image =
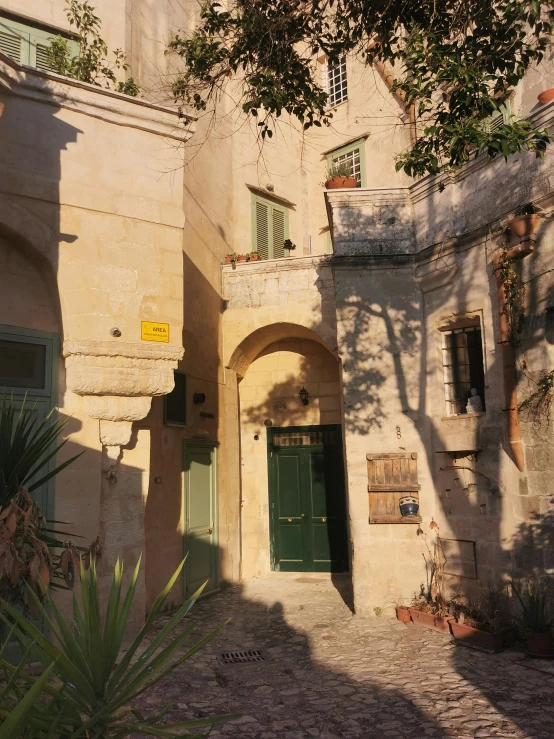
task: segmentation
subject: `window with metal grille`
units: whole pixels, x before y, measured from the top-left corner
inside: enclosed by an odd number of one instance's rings
[[[336,64],[327,64],[326,69],[326,84],[328,95],[328,103],[331,107],[348,100],[346,61],[346,57],[344,54]]]
[[[472,388],[476,390],[481,402],[482,409],[485,409],[484,369],[481,331],[480,323],[467,327],[441,331],[441,342],[446,408],[446,415],[451,416],[462,415],[468,413],[468,401],[471,396],[476,394],[471,392]]]
[[[0,52],[22,65],[33,67],[42,71],[51,71],[48,59],[48,48],[51,40],[59,35],[68,41],[71,53],[75,56],[79,53],[79,47],[77,41],[70,35],[54,29],[49,29],[10,17],[0,16]]]
[[[174,379],[175,383],[174,388],[169,394],[164,396],[164,422],[169,425],[186,425],[187,419],[187,390],[186,375],[179,372],[174,372]]]
[[[252,214],[253,250],[258,253],[260,259],[276,259],[284,256],[284,242],[288,237],[288,209],[258,196],[252,196]]]
[[[328,154],[327,161],[329,170],[340,165],[347,165],[350,169],[352,175],[356,180],[356,187],[366,187],[365,168],[365,140],[361,139],[353,142]]]

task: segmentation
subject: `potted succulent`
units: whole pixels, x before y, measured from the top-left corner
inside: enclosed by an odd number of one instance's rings
[[[521,240],[534,240],[535,234],[542,217],[533,203],[528,203],[516,209],[514,218],[508,223],[508,227],[512,234]]]
[[[230,264],[236,262],[237,258],[237,254],[233,252],[234,253],[230,253],[225,256],[225,264]]]
[[[538,100],[539,104],[543,105],[549,102],[554,99],[554,88],[550,88],[538,94]]]
[[[247,255],[245,254],[238,254],[236,258],[236,261],[239,262],[246,262],[247,260]]]
[[[456,617],[450,624],[453,636],[457,641],[465,646],[490,653],[498,652],[511,641],[513,634],[510,624],[510,602],[505,588],[489,585],[482,598],[479,602],[468,602],[460,598],[452,600],[452,610]]]
[[[528,653],[534,657],[550,658],[554,657],[554,643],[552,631],[553,621],[552,607],[550,601],[549,582],[536,578],[532,580],[527,580],[522,592],[512,581],[512,587],[521,608],[521,615],[515,618],[521,626],[526,636]]]
[[[259,261],[259,254],[256,252],[250,252],[248,256],[249,257],[249,261]]]
[[[357,183],[355,178],[352,175],[352,171],[351,166],[345,163],[340,163],[329,168],[325,185],[326,189],[340,189],[355,188]]]

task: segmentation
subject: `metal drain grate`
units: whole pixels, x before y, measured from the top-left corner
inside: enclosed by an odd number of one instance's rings
[[[218,655],[218,659],[221,664],[225,665],[257,662],[266,661],[267,658],[264,652],[260,649],[252,649],[248,650],[242,650],[223,652]]]

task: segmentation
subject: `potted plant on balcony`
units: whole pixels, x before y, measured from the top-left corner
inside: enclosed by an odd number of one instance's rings
[[[522,591],[512,581],[512,587],[521,608],[521,614],[515,618],[522,628],[526,637],[528,653],[534,657],[550,658],[554,657],[554,643],[552,631],[553,619],[550,588],[548,580],[538,578],[527,580]]]
[[[246,262],[247,260],[247,255],[245,254],[238,254],[236,258],[236,261],[239,262]]]
[[[538,101],[540,105],[544,105],[554,99],[554,88],[550,88],[538,94]]]
[[[345,163],[341,163],[332,166],[328,169],[327,178],[325,185],[326,189],[342,189],[355,188],[357,183],[355,178],[352,175],[352,171],[351,166]]]
[[[283,246],[285,251],[289,253],[286,255],[290,257],[292,251],[296,250],[296,246],[290,239],[286,239],[284,242]]]
[[[506,592],[506,588],[489,584],[478,602],[469,602],[460,597],[452,600],[453,611],[457,618],[450,623],[453,636],[458,642],[465,646],[490,653],[498,652],[502,649],[511,641],[513,634],[510,624],[510,600]]]
[[[250,252],[248,256],[248,261],[259,261],[260,258],[258,252]]]
[[[537,207],[532,203],[528,203],[516,209],[513,219],[508,224],[508,228],[512,234],[521,240],[533,240],[537,229],[542,217],[538,212]]]
[[[231,264],[236,262],[237,258],[237,254],[233,252],[234,253],[230,253],[225,256],[225,264]]]

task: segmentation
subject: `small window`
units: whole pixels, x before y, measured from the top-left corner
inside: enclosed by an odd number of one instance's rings
[[[456,416],[485,409],[484,374],[482,342],[480,323],[472,326],[450,330],[446,330],[441,332],[446,411],[447,416]]]
[[[329,169],[336,166],[346,164],[350,169],[352,175],[356,180],[356,187],[366,187],[365,176],[365,153],[364,140],[358,140],[349,145],[332,152],[328,155],[328,165]]]
[[[331,108],[348,99],[346,61],[346,57],[344,54],[336,64],[327,64],[324,72],[325,76],[324,82],[328,93],[328,103]]]
[[[288,209],[258,196],[252,196],[252,218],[253,240],[253,251],[258,253],[260,259],[274,259],[284,257],[284,243],[288,236]]]
[[[50,30],[44,27],[5,17],[0,15],[0,52],[20,64],[36,68],[42,71],[49,71],[50,67],[48,63],[48,48],[51,40],[59,35],[68,40],[71,53],[76,56],[79,52],[78,42],[69,34],[54,29]]]
[[[169,394],[164,396],[164,423],[171,425],[186,425],[186,375],[179,372],[174,372],[174,377],[175,385],[173,390]]]

